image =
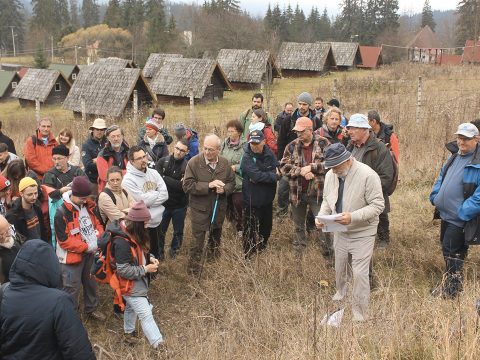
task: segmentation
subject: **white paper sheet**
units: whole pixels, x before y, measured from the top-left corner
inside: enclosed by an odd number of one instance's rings
[[[332,215],[322,215],[316,216],[316,220],[317,219],[324,224],[323,228],[322,229],[323,232],[342,232],[347,231],[347,229],[346,225],[340,224],[334,221],[339,218],[339,214],[334,214]]]

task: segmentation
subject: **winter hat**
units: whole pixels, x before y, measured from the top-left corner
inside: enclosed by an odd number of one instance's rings
[[[22,179],[19,184],[19,192],[20,192],[24,191],[27,187],[34,186],[38,186],[37,182],[32,178],[30,177],[26,177]]]
[[[184,124],[180,123],[174,125],[174,129],[173,130],[175,135],[179,137],[182,137],[186,135],[186,129]]]
[[[347,161],[351,156],[351,152],[347,151],[344,145],[340,143],[336,143],[328,146],[325,150],[325,168],[327,169],[335,167]]]
[[[258,122],[254,124],[251,123],[249,126],[249,131],[250,133],[254,131],[262,131],[264,128],[265,127],[265,123],[261,122]]]
[[[9,180],[5,177],[2,175],[0,175],[0,191],[2,191],[9,187],[11,184],[10,180]]]
[[[313,101],[311,94],[310,94],[307,92],[303,92],[298,96],[297,100],[298,102],[302,102],[306,103],[310,106],[312,105]]]
[[[90,195],[91,195],[92,190],[91,189],[91,185],[89,180],[88,177],[84,176],[76,176],[73,180],[71,185],[72,193],[73,196],[82,197],[86,197]]]
[[[96,118],[93,123],[90,127],[89,130],[95,129],[104,130],[107,128],[105,120],[101,118]]]
[[[150,221],[151,217],[150,213],[143,200],[134,203],[130,208],[125,218],[128,220],[135,222],[146,222]]]
[[[358,128],[371,129],[371,126],[369,125],[367,117],[365,115],[356,113],[358,114],[353,114],[350,118],[347,125],[345,126],[348,128],[352,127],[354,128]]]
[[[464,136],[468,138],[473,138],[478,135],[479,135],[479,132],[476,126],[470,123],[463,123],[458,126],[457,133],[456,131],[455,135],[460,135]]]
[[[145,125],[146,128],[149,128],[155,130],[156,132],[160,131],[159,125],[152,120],[148,120]]]
[[[59,155],[67,157],[69,156],[69,150],[65,145],[61,144],[56,146],[55,146],[52,151],[52,155]]]
[[[265,139],[264,135],[262,131],[254,130],[256,131],[252,131],[249,136],[249,141],[247,142],[251,143],[258,144]]]
[[[340,108],[340,104],[338,100],[334,98],[330,100],[327,103],[327,105],[332,106],[339,108]]]

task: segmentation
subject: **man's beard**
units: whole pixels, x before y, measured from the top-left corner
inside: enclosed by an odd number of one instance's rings
[[[252,108],[254,110],[260,109],[263,107],[260,105],[253,105]]]
[[[6,241],[2,243],[0,243],[0,246],[5,248],[10,249],[13,247],[14,243],[14,238],[11,236],[5,239]]]

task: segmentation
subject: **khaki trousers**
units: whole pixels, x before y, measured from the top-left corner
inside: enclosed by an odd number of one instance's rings
[[[336,293],[332,300],[341,300],[346,296],[350,274],[353,275],[352,308],[353,319],[357,321],[363,321],[366,319],[370,295],[369,272],[369,265],[373,252],[375,236],[371,236],[358,238],[350,238],[344,233],[334,233],[334,240],[335,263],[336,281]]]

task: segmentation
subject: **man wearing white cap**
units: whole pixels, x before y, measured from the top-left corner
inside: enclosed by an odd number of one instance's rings
[[[325,151],[325,168],[332,169],[326,173],[323,195],[323,199],[319,215],[327,215],[338,214],[336,222],[346,226],[345,230],[334,233],[335,268],[336,278],[336,293],[332,300],[341,301],[347,295],[349,266],[353,275],[352,310],[354,321],[362,321],[366,320],[370,294],[369,277],[369,265],[372,256],[379,215],[384,210],[384,200],[379,176],[368,166],[357,161],[352,155],[340,142],[327,147]],[[316,219],[317,228],[323,228],[324,224],[320,220]],[[349,264],[349,256],[351,256],[351,264]]]
[[[81,152],[82,160],[86,174],[92,184],[92,193],[97,194],[98,190],[97,188],[98,172],[96,164],[98,154],[105,146],[107,142],[105,135],[105,131],[107,127],[104,119],[96,118],[90,128],[90,137],[83,143]]]
[[[394,165],[389,150],[383,142],[377,139],[375,134],[371,129],[366,116],[362,114],[353,114],[350,118],[347,127],[348,133],[350,137],[350,142],[346,149],[351,152],[353,157],[357,160],[367,165],[375,171],[380,176],[385,204],[385,208],[380,217],[378,228],[378,238],[380,247],[386,247],[390,240],[388,212],[390,212],[390,205],[388,191],[394,179]]]
[[[462,276],[464,259],[467,255],[469,243],[479,237],[477,228],[478,218],[480,214],[480,156],[477,143],[479,131],[472,123],[462,123],[458,128],[456,133],[457,137],[458,152],[453,154],[443,166],[430,194],[430,201],[435,206],[441,221],[440,239],[442,244],[442,250],[446,266],[443,285],[433,291],[433,295],[440,294],[445,298],[455,298],[463,288]]]

